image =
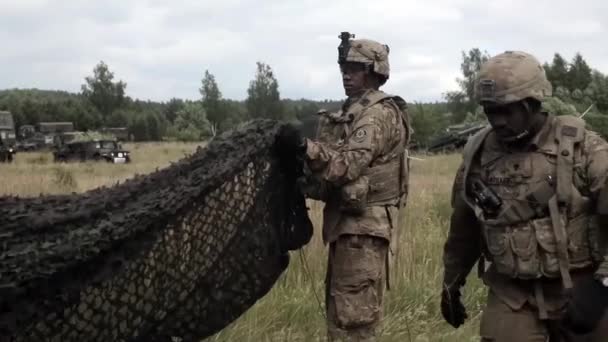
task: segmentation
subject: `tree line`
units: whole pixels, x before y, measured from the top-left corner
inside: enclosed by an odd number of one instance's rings
[[[144,101],[133,99],[126,94],[127,83],[121,80],[117,80],[107,64],[101,61],[94,67],[92,75],[85,77],[80,93],[31,89],[13,89],[0,91],[0,110],[9,110],[13,115],[16,127],[27,124],[34,125],[40,122],[59,121],[69,121],[74,123],[76,129],[84,131],[95,130],[105,127],[127,127],[135,141],[177,140],[184,141],[200,141],[230,129],[244,121],[256,118],[264,118],[293,121],[312,115],[322,108],[336,108],[340,104],[336,101],[321,101],[281,99],[278,82],[270,66],[262,62],[257,62],[254,78],[249,83],[246,101],[237,101],[224,98],[213,74],[208,69],[203,74],[199,90],[200,98],[196,100],[188,100],[173,98],[166,102]]]
[[[559,115],[580,115],[586,111],[584,118],[591,129],[596,131],[608,138],[608,76],[590,66],[579,52],[569,62],[561,54],[555,53],[552,61],[543,64],[546,74],[553,87],[553,96],[547,99],[543,106],[546,111]],[[431,103],[416,103],[410,105],[415,133],[414,138],[418,144],[424,146],[443,133],[449,125],[478,122],[486,119],[481,108],[475,101],[475,77],[482,64],[490,58],[488,53],[477,48],[462,52],[461,71],[461,76],[456,80],[460,89],[443,94],[445,102]]]
[[[17,126],[48,121],[72,121],[78,130],[94,130],[104,127],[127,127],[135,141],[177,140],[184,141],[203,140],[230,129],[249,119],[264,118],[291,121],[304,121],[312,117],[319,109],[336,110],[342,102],[334,100],[315,101],[303,99],[295,100],[280,98],[279,84],[271,67],[263,62],[257,62],[254,77],[249,83],[246,100],[238,101],[224,98],[214,75],[208,69],[203,72],[199,90],[200,98],[196,100],[171,99],[165,102],[143,101],[129,97],[127,93],[127,82],[117,80],[107,64],[101,61],[94,67],[92,75],[85,77],[80,93],[31,89],[0,90],[0,110],[8,110],[12,112]],[[569,62],[557,52],[551,61],[543,64],[554,91],[554,96],[545,103],[545,109],[559,115],[581,113],[591,107],[585,118],[592,128],[608,137],[608,76],[590,67],[581,54],[577,53]],[[480,67],[489,57],[488,53],[477,48],[462,52],[461,70],[462,74],[457,80],[460,89],[443,93],[443,100],[432,103],[413,102],[409,104],[409,111],[412,118],[415,142],[423,147],[444,131],[450,125],[484,120],[483,112],[475,100],[475,76]],[[408,94],[400,94],[406,99]]]

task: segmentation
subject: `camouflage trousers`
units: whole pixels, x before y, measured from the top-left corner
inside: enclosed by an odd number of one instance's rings
[[[593,334],[583,336],[575,335],[561,328],[557,320],[540,320],[537,309],[528,304],[524,305],[521,310],[514,310],[501,300],[490,290],[488,295],[486,307],[483,312],[481,319],[480,330],[481,342],[510,342],[515,341],[538,342],[603,342],[608,341],[608,315],[603,321]]]
[[[326,282],[326,309],[329,341],[376,341],[376,336],[383,313],[382,307],[384,283],[383,282],[389,243],[385,239],[367,235],[341,235],[335,242],[330,244]]]

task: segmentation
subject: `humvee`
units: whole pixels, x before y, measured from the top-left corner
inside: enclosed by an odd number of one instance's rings
[[[114,140],[101,140],[76,140],[65,143],[60,146],[53,152],[54,160],[56,162],[81,161],[104,161],[114,163],[129,163],[131,160],[129,151],[124,150],[121,145]]]

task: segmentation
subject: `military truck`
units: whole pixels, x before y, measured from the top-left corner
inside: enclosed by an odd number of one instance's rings
[[[17,137],[17,142],[15,146],[18,151],[34,151],[42,149],[46,146],[45,142],[46,140],[44,136],[40,133],[35,131],[35,126],[31,125],[23,125],[19,127]]]
[[[16,141],[15,128],[13,117],[11,112],[7,111],[0,111],[0,162],[12,162],[14,154],[16,153],[15,145]]]
[[[104,161],[112,163],[130,163],[131,159],[129,151],[122,149],[122,147],[114,137],[92,132],[70,132],[56,137],[55,142],[55,148],[53,155],[55,162],[83,161]]]
[[[18,150],[23,151],[47,150],[53,148],[55,139],[59,135],[75,131],[74,130],[74,126],[72,122],[41,122],[36,125],[24,125],[19,127],[18,134],[19,141],[18,141],[16,146]]]
[[[127,127],[102,127],[100,130],[101,133],[114,135],[118,141],[129,141],[130,137],[129,132]]]
[[[53,145],[55,136],[65,133],[70,132],[74,132],[74,126],[72,122],[40,122],[37,124],[38,128],[38,133],[44,137],[44,142],[45,146],[49,146]]]
[[[8,111],[0,111],[0,137],[6,146],[14,146],[16,141],[15,126],[12,114]]]

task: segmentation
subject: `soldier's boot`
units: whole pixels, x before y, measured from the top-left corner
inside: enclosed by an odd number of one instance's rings
[[[381,238],[365,235],[342,235],[330,247],[326,295],[328,334],[329,341],[376,341],[377,332],[382,316],[383,280],[384,270],[388,249],[388,241]]]

